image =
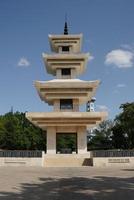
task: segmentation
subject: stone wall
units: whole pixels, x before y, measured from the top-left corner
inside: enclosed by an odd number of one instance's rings
[[[43,166],[43,159],[41,158],[31,158],[15,157],[0,157],[0,166]]]
[[[18,151],[17,149],[16,151],[10,150],[12,151],[9,150],[5,151],[0,151],[0,166],[43,166],[43,162],[45,153],[44,151],[26,151],[22,150]]]
[[[92,152],[88,152],[84,154],[82,151],[82,154],[74,154],[76,153],[70,154],[45,154],[43,151],[42,153],[42,157],[0,157],[0,166],[27,166],[50,167],[79,167],[83,166],[104,167],[119,167],[123,168],[127,167],[132,168],[134,167],[134,156],[130,157],[92,157]]]
[[[94,157],[93,160],[93,166],[98,167],[134,167],[134,157]]]

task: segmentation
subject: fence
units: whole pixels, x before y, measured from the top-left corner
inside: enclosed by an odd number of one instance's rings
[[[94,157],[134,157],[134,150],[98,150],[94,151],[91,151],[91,156]],[[42,155],[42,151],[37,150],[33,151],[23,150],[3,150],[1,151],[0,149],[0,157],[27,157],[36,158],[40,157],[41,159]]]
[[[91,157],[134,157],[134,150],[99,150],[97,151],[92,151],[91,155],[93,156]]]
[[[35,158],[42,157],[42,151],[34,151],[20,150],[7,150],[3,151],[0,151],[0,157],[24,157],[27,158],[25,157],[31,158]]]

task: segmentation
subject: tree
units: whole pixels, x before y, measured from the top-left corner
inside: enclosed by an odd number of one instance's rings
[[[111,130],[113,126],[113,122],[109,120],[105,120],[107,121],[103,121],[100,125],[99,123],[98,127],[92,130],[91,134],[89,134],[88,150],[89,149],[108,149],[112,148],[112,144],[111,139],[112,134]]]
[[[13,113],[14,112],[8,112],[10,113],[6,113],[4,116],[0,116],[0,148],[4,149],[23,150],[25,149],[30,150],[45,150],[45,141],[46,143],[45,135],[41,129],[37,127],[36,127],[28,121],[25,117],[25,113],[21,113],[17,112]]]
[[[113,137],[112,135],[113,144],[115,147],[116,148],[121,148],[125,149],[129,148],[130,149],[134,148],[134,102],[130,103],[121,104],[120,109],[122,109],[122,112],[118,115],[116,116],[115,120],[115,124],[112,130],[113,130]]]

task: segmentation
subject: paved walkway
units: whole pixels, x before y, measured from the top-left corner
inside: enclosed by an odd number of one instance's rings
[[[47,168],[19,167],[0,167],[0,200],[134,200],[134,169],[126,169],[96,168],[89,167],[75,168]]]

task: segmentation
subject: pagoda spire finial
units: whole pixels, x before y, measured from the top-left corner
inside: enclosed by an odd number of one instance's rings
[[[68,31],[67,18],[67,14],[65,14],[65,20],[64,31],[64,35],[68,35]]]

